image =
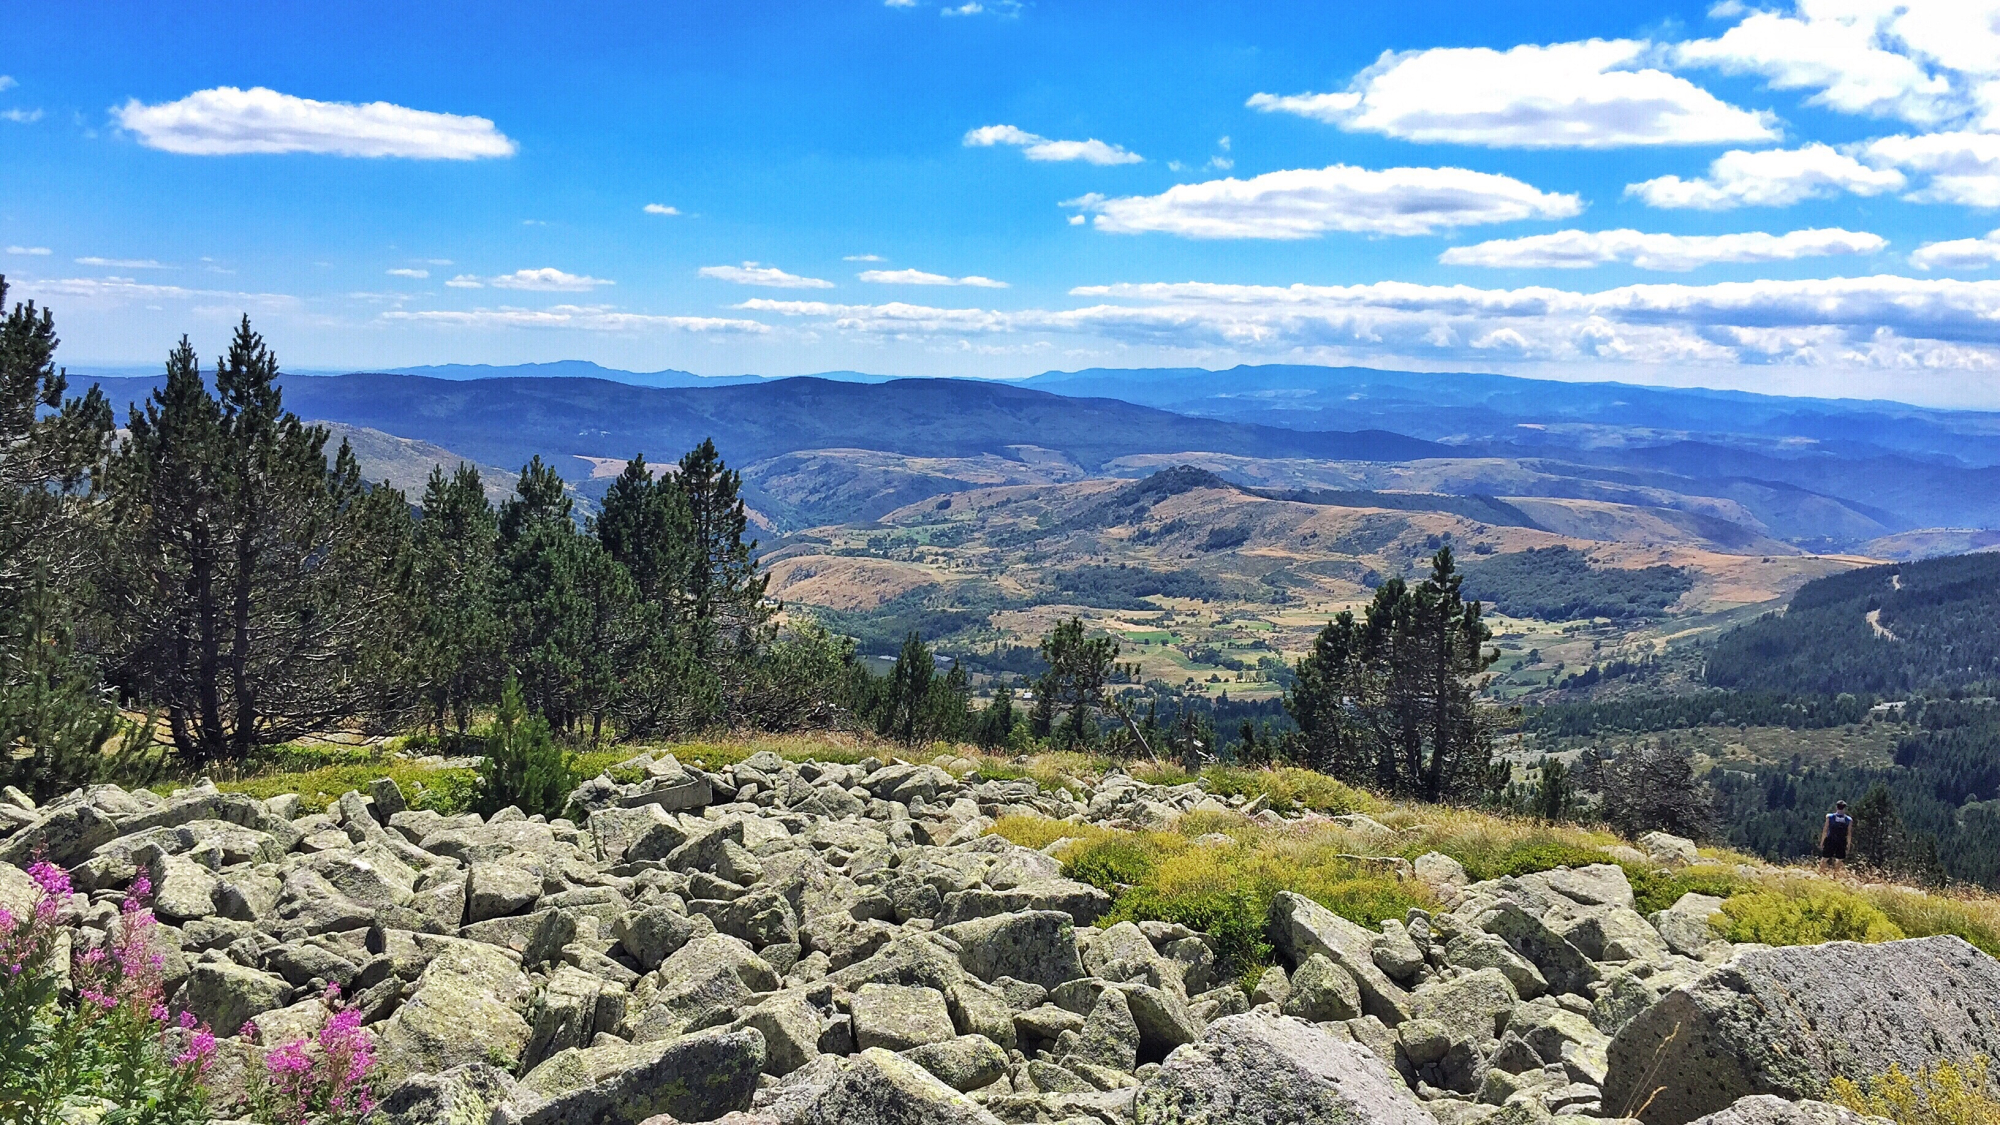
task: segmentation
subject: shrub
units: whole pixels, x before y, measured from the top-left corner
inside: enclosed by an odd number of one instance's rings
[[[1842,940],[1877,942],[1902,939],[1906,934],[1877,907],[1859,895],[1838,888],[1793,886],[1736,895],[1725,902],[1715,926],[1724,938],[1733,942],[1757,942],[1777,946],[1810,945]]]
[[[556,745],[548,721],[538,714],[527,713],[518,684],[510,679],[503,691],[496,718],[486,740],[485,761],[480,765],[476,810],[487,816],[511,805],[530,815],[559,816],[578,780],[574,756]]]
[[[1150,887],[1133,887],[1120,895],[1111,913],[1099,922],[1102,926],[1124,921],[1154,920],[1178,923],[1210,935],[1217,958],[1217,979],[1243,975],[1268,964],[1272,950],[1265,936],[1269,899],[1248,891],[1216,892],[1172,896]]]
[[[1578,867],[1609,862],[1609,856],[1600,849],[1556,841],[1530,839],[1507,846],[1497,854],[1488,856],[1455,856],[1467,869],[1470,876],[1477,881],[1529,874],[1559,867]]]
[[[1859,1113],[1887,1118],[1899,1125],[1993,1125],[2000,1122],[2000,1103],[1992,1096],[1988,1083],[1988,1060],[1981,1055],[1964,1064],[1944,1062],[1909,1075],[1893,1064],[1887,1073],[1857,1082],[1837,1076],[1831,1082],[1833,1101]]]
[[[1726,899],[1752,888],[1752,882],[1726,868],[1697,866],[1677,871],[1662,871],[1647,865],[1625,863],[1624,868],[1634,891],[1637,910],[1644,915],[1670,907],[1687,893],[1700,893]]]
[[[1064,876],[1116,893],[1122,886],[1144,883],[1157,867],[1158,849],[1150,846],[1135,835],[1116,834],[1105,836],[1072,851],[1062,866]]]

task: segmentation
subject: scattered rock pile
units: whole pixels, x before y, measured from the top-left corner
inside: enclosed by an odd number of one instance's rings
[[[998,817],[1020,813],[1100,825],[1159,828],[1198,808],[1284,821],[1261,802],[1110,775],[1084,794],[971,776],[971,763],[794,763],[765,752],[711,773],[662,755],[629,762],[644,778],[622,785],[603,775],[576,790],[568,820],[413,811],[388,780],[308,814],[293,796],[260,801],[203,787],[164,797],[101,785],[38,808],[11,792],[0,815],[0,904],[20,911],[34,892],[20,868],[40,854],[73,870],[84,926],[112,928],[122,892],[143,872],[155,888],[174,1003],[224,1035],[223,1098],[238,1097],[262,1050],[318,1030],[329,983],[360,1008],[380,1050],[385,1124],[647,1125],[722,1120],[741,1125],[1378,1123],[1382,1125],[1578,1125],[1622,1117],[1660,1125],[1856,1125],[1854,1114],[1810,1100],[1831,1076],[2000,1052],[2000,964],[1956,939],[1776,950],[1713,941],[1706,923],[1718,902],[1696,894],[1645,918],[1620,867],[1607,864],[1476,883],[1441,853],[1388,866],[1431,887],[1445,907],[1364,928],[1297,894],[1278,895],[1268,921],[1279,960],[1249,991],[1220,973],[1210,936],[1162,921],[1099,925],[1112,903],[1103,890],[1065,878],[1053,857],[986,833]],[[1668,836],[1644,842],[1655,862],[1684,862],[1688,844]],[[1357,816],[1347,828],[1389,837],[1391,829]]]

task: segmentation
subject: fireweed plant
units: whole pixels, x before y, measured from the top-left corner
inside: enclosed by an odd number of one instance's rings
[[[371,1073],[374,1063],[374,1046],[370,1033],[361,1027],[362,1014],[356,1007],[339,1007],[340,988],[331,982],[325,990],[325,1003],[333,1009],[331,1017],[315,1038],[297,1038],[265,1053],[263,1081],[254,1098],[258,1120],[275,1125],[347,1125],[358,1122],[376,1108]]]
[[[72,907],[73,889],[67,872],[40,859],[27,869],[38,891],[32,911],[23,919],[0,907],[0,1120],[12,1125],[48,1125],[82,1112],[107,1125],[190,1125],[207,1120],[207,1094],[202,1082],[215,1056],[215,1040],[209,1029],[184,1012],[177,1021],[169,1018],[156,922],[148,905],[151,884],[143,873],[132,883],[116,919],[102,933],[84,928]]]

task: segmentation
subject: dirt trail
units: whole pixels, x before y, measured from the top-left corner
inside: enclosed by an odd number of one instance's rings
[[[1881,609],[1875,609],[1867,612],[1865,616],[1868,624],[1877,636],[1890,641],[1898,641],[1900,638],[1880,622]]]

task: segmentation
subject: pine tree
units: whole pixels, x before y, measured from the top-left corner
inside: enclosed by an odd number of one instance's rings
[[[925,719],[925,710],[935,672],[932,652],[915,631],[908,634],[889,676],[876,724],[876,734],[886,738],[891,738],[906,746],[916,746],[928,741]]]
[[[686,501],[693,546],[689,553],[686,588],[695,627],[692,640],[699,658],[706,660],[734,660],[764,640],[764,628],[774,611],[763,603],[769,577],[759,573],[754,558],[757,541],[745,539],[749,516],[740,495],[741,473],[727,468],[710,438],[681,458],[675,479]]]
[[[476,467],[462,462],[450,477],[434,466],[421,503],[421,515],[414,532],[415,592],[413,612],[416,622],[411,663],[414,683],[431,710],[431,722],[442,732],[448,719],[461,735],[467,730],[474,705],[496,698],[504,662],[504,637],[495,602],[498,595],[495,556],[499,524]]]
[[[166,385],[129,416],[130,438],[114,456],[107,476],[123,552],[109,584],[121,633],[132,642],[121,663],[120,680],[136,697],[164,704],[177,751],[190,762],[245,758],[259,745],[282,741],[359,716],[395,710],[394,667],[406,597],[410,519],[401,493],[363,482],[355,456],[344,441],[329,466],[324,449],[330,435],[282,408],[277,361],[244,318],[215,374],[215,394],[204,386],[192,347],[184,339],[168,360]]]
[[[563,732],[577,732],[587,719],[594,740],[615,699],[640,624],[634,617],[636,595],[630,575],[607,554],[596,538],[582,534],[571,517],[572,505],[560,477],[537,456],[522,470],[514,497],[501,505],[499,528],[502,616],[508,627],[508,663],[518,677],[526,704]]]
[[[86,487],[112,433],[111,410],[97,387],[80,398],[65,399],[66,377],[53,363],[58,343],[51,312],[18,303],[0,322],[0,777],[41,799],[99,778],[110,763],[105,746],[126,729],[101,685],[96,664],[75,647],[78,623],[90,615],[89,559],[103,550],[98,506]],[[0,308],[4,308],[7,286],[0,276]]]
[[[1036,715],[1039,734],[1054,738],[1063,749],[1072,749],[1093,743],[1096,733],[1096,711],[1109,705],[1104,688],[1120,648],[1110,637],[1087,638],[1079,618],[1071,618],[1042,639],[1039,651],[1049,668],[1036,682]]]
[[[979,714],[975,726],[975,740],[982,749],[997,750],[1006,748],[1016,721],[1013,690],[1009,684],[1001,683],[995,689],[993,698]]]
[[[510,678],[503,686],[495,721],[489,733],[480,769],[476,811],[489,816],[511,805],[530,815],[559,816],[578,779],[574,758],[556,745],[545,717],[528,711],[519,684]]]
[[[692,651],[693,609],[689,588],[694,539],[687,498],[671,476],[658,480],[641,456],[633,458],[613,483],[591,528],[608,556],[632,577],[634,600],[633,638],[611,705],[624,737],[649,737],[697,730],[720,721],[727,709],[722,682]]]
[[[1316,637],[1314,651],[1297,665],[1297,682],[1285,699],[1311,763],[1345,780],[1428,801],[1469,799],[1490,786],[1490,729],[1476,699],[1483,674],[1499,654],[1484,647],[1491,638],[1478,602],[1465,602],[1450,549],[1445,546],[1433,557],[1431,575],[1414,587],[1397,578],[1381,584],[1360,620],[1342,612]]]

